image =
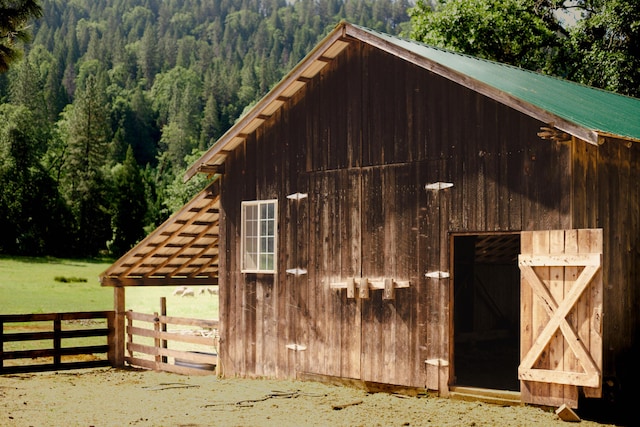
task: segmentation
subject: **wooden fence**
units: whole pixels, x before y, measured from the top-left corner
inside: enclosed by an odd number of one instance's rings
[[[125,362],[131,365],[156,370],[190,375],[215,374],[218,361],[217,353],[218,343],[218,321],[166,316],[167,315],[137,313],[130,310],[126,312],[126,349]],[[171,330],[166,325],[175,325],[186,326],[192,329],[180,330]],[[134,342],[134,337],[140,339],[146,343]],[[170,348],[178,345],[180,349]],[[142,327],[139,323],[144,323],[146,327]],[[188,351],[183,347],[192,347]],[[175,343],[170,347],[169,342]]]
[[[114,311],[97,311],[91,312],[33,314],[0,315],[0,374],[46,371],[110,366],[112,357],[109,346],[110,336],[113,332]],[[74,346],[64,345],[68,343],[73,344],[70,340],[89,337],[104,337],[105,344]],[[5,350],[5,346],[9,343],[32,341],[31,346],[46,346],[46,348],[11,350]],[[13,324],[13,329],[26,329],[26,331],[14,332],[5,331],[5,325]],[[5,361],[23,359],[17,364],[5,366]],[[85,322],[89,320],[99,320],[106,319],[106,328],[103,322]],[[79,360],[83,356],[92,360]],[[95,356],[101,354],[106,355],[102,357]],[[21,323],[28,323],[25,325],[17,325]],[[24,359],[29,359],[25,364]]]

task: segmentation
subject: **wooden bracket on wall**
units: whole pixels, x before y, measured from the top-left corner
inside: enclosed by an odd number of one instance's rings
[[[381,278],[377,279],[363,278],[349,278],[344,282],[336,282],[330,283],[330,289],[347,289],[347,298],[356,298],[356,288],[359,299],[369,299],[369,291],[374,290],[383,290],[383,299],[395,299],[395,290],[399,288],[406,288],[410,287],[410,282],[391,278]]]

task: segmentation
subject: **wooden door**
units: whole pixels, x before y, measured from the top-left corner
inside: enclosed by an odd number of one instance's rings
[[[578,402],[578,387],[582,387],[586,396],[600,398],[602,382],[602,262],[603,244],[602,229],[586,229],[582,230],[555,230],[523,232],[521,236],[521,254],[518,259],[521,272],[521,360],[517,375],[521,382],[521,398],[526,403],[555,406],[566,405],[575,408]]]

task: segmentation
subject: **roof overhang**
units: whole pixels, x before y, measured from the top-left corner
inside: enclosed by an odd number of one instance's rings
[[[153,232],[100,275],[101,286],[158,286],[183,284],[187,285],[216,285],[218,281],[218,257],[220,202],[220,180],[216,180],[194,198]]]

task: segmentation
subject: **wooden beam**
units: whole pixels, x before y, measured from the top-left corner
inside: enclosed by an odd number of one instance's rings
[[[102,286],[120,287],[139,286],[177,286],[181,285],[200,286],[214,286],[218,285],[218,277],[211,276],[201,277],[181,277],[159,276],[157,277],[119,277],[103,278]]]
[[[221,175],[225,173],[225,168],[224,163],[222,164],[217,164],[213,165],[205,164],[201,165],[198,169],[198,172],[210,174],[221,174]]]

